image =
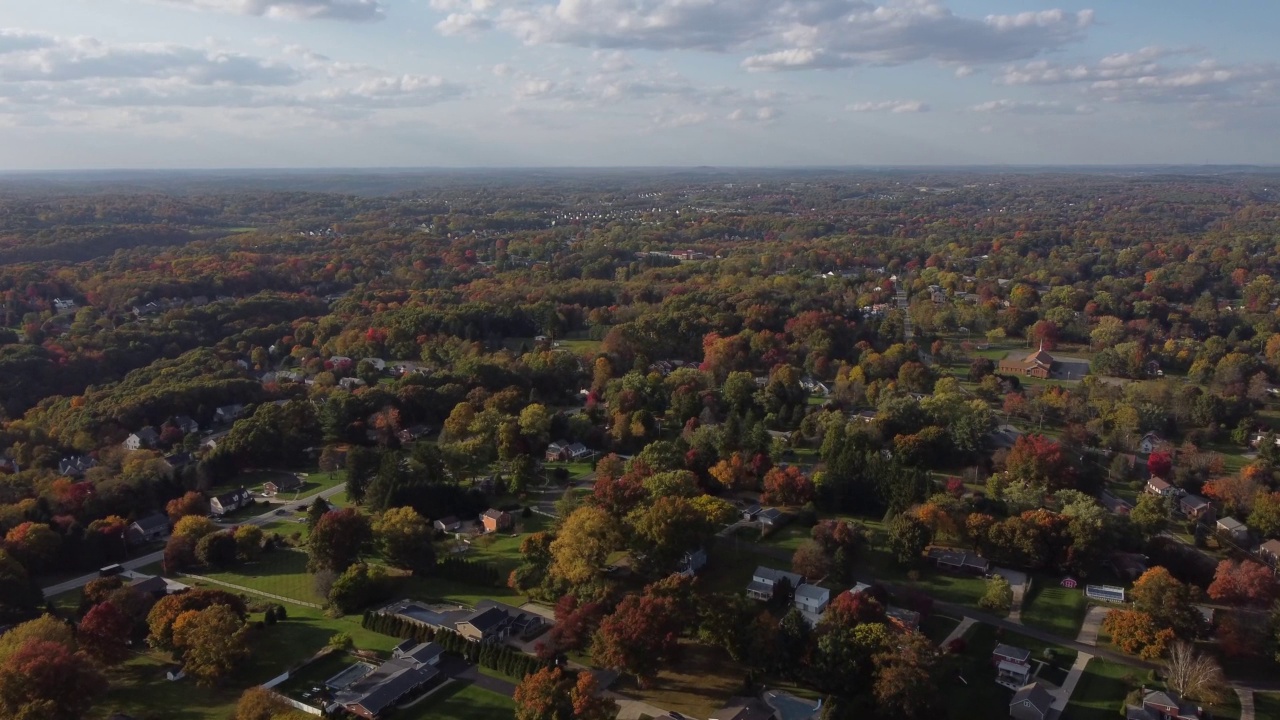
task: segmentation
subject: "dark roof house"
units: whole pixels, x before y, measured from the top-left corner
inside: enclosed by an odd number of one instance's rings
[[[1050,712],[1054,698],[1039,682],[1026,685],[1015,692],[1009,704],[1009,716],[1015,720],[1044,720]]]

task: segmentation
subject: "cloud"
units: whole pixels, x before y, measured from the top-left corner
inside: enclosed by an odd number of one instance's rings
[[[697,125],[705,123],[709,118],[708,114],[704,112],[692,112],[675,115],[671,115],[660,113],[653,116],[652,121],[653,127],[660,129],[675,129]]]
[[[1191,50],[1150,47],[1133,52],[1108,55],[1093,63],[1061,64],[1040,60],[1004,68],[994,82],[1009,86],[1072,86],[1083,94],[1104,102],[1123,103],[1265,103],[1268,92],[1280,78],[1280,63],[1226,64],[1209,57],[1189,62],[1185,58],[1195,53]]]
[[[1094,107],[1087,105],[1073,105],[1055,101],[1021,101],[1006,99],[983,102],[972,107],[971,111],[982,113],[1032,115],[1083,115],[1097,112]]]
[[[928,104],[915,100],[890,100],[884,101],[866,102],[851,104],[846,107],[847,111],[863,113],[879,113],[884,112],[898,114],[929,112],[930,108]]]
[[[732,122],[744,123],[748,122],[765,124],[769,124],[775,121],[780,117],[782,113],[772,106],[763,106],[754,110],[750,110],[739,108],[734,110],[727,115],[726,119]]]
[[[598,72],[605,74],[615,74],[624,73],[631,70],[635,67],[633,61],[624,51],[602,51],[598,50],[592,53],[592,58],[597,64]]]
[[[469,13],[451,13],[443,20],[436,24],[436,29],[443,35],[450,36],[479,33],[492,27],[492,21],[477,14]]]
[[[385,16],[385,10],[380,0],[156,0],[166,4],[198,10],[290,20],[313,20],[317,19],[362,22],[382,20]]]
[[[0,55],[0,82],[62,82],[92,79],[160,79],[181,80],[198,85],[228,84],[269,86],[296,84],[301,78],[296,69],[286,64],[243,55],[174,45],[144,45],[110,46],[88,37],[54,41],[37,49]]]
[[[54,41],[52,37],[44,34],[12,29],[0,29],[0,54],[40,49],[52,45]]]
[[[957,15],[941,0],[807,0],[791,2],[772,0],[431,0],[432,7],[442,12],[476,14],[492,21],[493,27],[516,37],[527,45],[566,45],[602,50],[685,50],[746,55],[742,65],[752,71],[797,70],[844,67],[863,64],[898,65],[929,59],[946,63],[974,65],[1027,60],[1082,40],[1095,19],[1091,10],[1072,12],[1057,9],[981,17]]]

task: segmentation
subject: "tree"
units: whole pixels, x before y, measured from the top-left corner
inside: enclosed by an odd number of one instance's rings
[[[204,494],[196,491],[189,491],[183,495],[168,502],[166,506],[166,512],[171,522],[175,523],[187,516],[206,516],[209,512],[209,504]]]
[[[599,507],[585,506],[574,511],[565,519],[550,546],[551,559],[549,573],[572,586],[589,582],[604,565],[608,555],[619,547],[621,540],[617,532],[616,521]]]
[[[232,720],[305,720],[312,717],[287,705],[277,694],[261,686],[254,686],[245,691],[238,700]]]
[[[218,525],[203,515],[188,515],[181,518],[176,522],[171,535],[190,539],[193,543],[198,542],[203,537],[219,530]]]
[[[644,555],[643,568],[650,571],[670,571],[684,554],[700,547],[711,538],[715,529],[707,524],[706,516],[693,506],[687,498],[676,496],[663,496],[650,505],[633,511],[628,517],[632,532],[632,544],[638,555]]]
[[[894,517],[890,522],[888,530],[888,538],[889,546],[898,562],[905,565],[917,563],[929,542],[928,532],[924,524],[910,514],[901,514]]]
[[[4,539],[5,549],[27,568],[31,571],[37,572],[48,566],[55,558],[61,544],[61,537],[45,523],[24,522],[8,530]]]
[[[384,598],[389,593],[390,585],[386,571],[380,566],[370,566],[362,563],[349,566],[333,583],[327,594],[330,607],[340,613],[349,614]]]
[[[567,698],[563,688],[567,680],[561,668],[545,667],[536,672],[525,676],[515,690],[513,697],[516,707],[514,720],[560,720],[563,716],[564,702]]]
[[[233,611],[238,617],[243,618],[246,613],[246,608],[243,600],[225,591],[209,589],[193,589],[177,595],[169,595],[156,602],[147,615],[147,622],[149,633],[147,640],[150,645],[157,648],[169,649],[173,648],[173,626],[179,616],[190,610],[202,610],[215,605],[224,605]]]
[[[1166,452],[1152,452],[1148,457],[1147,464],[1147,468],[1150,475],[1154,477],[1167,478],[1172,470],[1172,459],[1170,453]]]
[[[13,623],[31,616],[44,601],[43,593],[32,581],[28,572],[17,560],[4,550],[0,550],[0,622]]]
[[[1197,652],[1190,643],[1179,641],[1170,646],[1166,673],[1168,686],[1183,699],[1210,704],[1222,701],[1224,697],[1223,689],[1228,685],[1221,668],[1215,659],[1207,655]]]
[[[216,604],[201,610],[188,610],[175,618],[172,631],[174,647],[182,654],[184,671],[203,685],[215,684],[233,673],[249,657],[248,631],[240,615],[226,605]]]
[[[616,701],[602,694],[594,675],[589,672],[581,671],[569,694],[569,700],[572,712],[571,717],[575,720],[612,720],[618,715],[619,707]]]
[[[814,495],[814,486],[811,480],[796,466],[790,466],[785,469],[775,467],[766,473],[763,482],[762,502],[770,504],[795,506],[802,505],[811,501]]]
[[[1130,593],[1133,608],[1137,611],[1147,613],[1159,626],[1172,628],[1177,636],[1186,639],[1194,638],[1200,634],[1204,624],[1203,617],[1194,604],[1190,587],[1177,580],[1165,568],[1157,566],[1148,570],[1135,581]]]
[[[234,535],[237,557],[242,561],[250,562],[258,559],[262,551],[264,536],[263,531],[256,525],[245,524],[236,528]]]
[[[994,574],[987,582],[984,594],[978,603],[980,608],[995,612],[1008,612],[1012,606],[1013,593],[1008,580],[998,574]]]
[[[60,643],[30,638],[0,665],[0,716],[20,720],[78,720],[85,717],[92,705],[107,689],[107,682],[88,657]]]
[[[1265,487],[1251,474],[1242,472],[1238,474],[1213,479],[1205,483],[1202,490],[1204,495],[1223,504],[1227,512],[1238,517],[1248,517],[1256,504],[1264,494]]]
[[[603,620],[592,644],[592,658],[599,665],[624,671],[634,675],[642,687],[647,687],[660,669],[673,658],[678,649],[679,628],[674,624],[678,614],[674,601],[668,598],[648,595],[627,595],[614,612]]]
[[[421,574],[429,572],[434,568],[436,559],[432,542],[433,531],[427,520],[411,507],[401,507],[387,510],[373,523],[372,530],[383,556],[394,566]]]
[[[797,548],[792,559],[792,571],[818,582],[832,572],[832,559],[817,542],[811,540],[803,543]]]
[[[323,516],[332,509],[328,501],[321,497],[316,497],[307,510],[308,520],[308,525],[313,528],[317,525]]]
[[[1161,628],[1149,614],[1135,610],[1112,610],[1105,617],[1102,624],[1103,630],[1109,634],[1116,645],[1126,653],[1135,654],[1144,659],[1152,660],[1162,656],[1169,644],[1174,641],[1175,636],[1172,628]]]
[[[109,600],[93,606],[80,622],[77,633],[77,639],[82,649],[96,660],[106,665],[115,665],[124,661],[129,655],[128,643],[133,629],[133,620]]]
[[[368,518],[353,507],[326,512],[313,527],[308,540],[309,558],[308,569],[311,573],[326,568],[339,574],[356,561],[366,546],[372,539],[372,530]]]
[[[1170,501],[1167,497],[1148,494],[1143,494],[1131,511],[1129,515],[1132,525],[1146,537],[1151,537],[1160,533],[1168,524],[1171,507]]]
[[[607,608],[603,603],[597,602],[580,603],[574,595],[563,595],[555,606],[555,615],[556,621],[549,634],[554,649],[564,651],[582,650],[586,647],[606,612]]]
[[[234,562],[237,555],[238,545],[234,534],[227,530],[223,530],[203,536],[196,544],[195,555],[201,565],[211,568],[217,568],[224,567]]]
[[[1213,581],[1207,589],[1208,596],[1215,601],[1236,605],[1268,606],[1276,599],[1277,591],[1275,581],[1269,568],[1262,564],[1248,560],[1235,561],[1225,558],[1218,564]]]
[[[1280,492],[1261,493],[1256,497],[1252,512],[1249,516],[1248,521],[1249,526],[1265,537],[1270,538],[1280,537]]]
[[[74,651],[76,647],[73,628],[66,622],[51,615],[45,614],[35,619],[20,623],[12,629],[0,636],[0,666],[4,663],[30,641],[53,642]]]
[[[940,686],[941,652],[923,633],[912,631],[896,637],[892,648],[887,648],[873,657],[876,675],[873,691],[882,713],[887,717],[912,718],[934,717],[942,702],[936,689]]]
[[[167,540],[162,557],[162,568],[164,573],[172,575],[196,564],[196,542],[190,537],[178,535],[173,535]]]
[[[1024,482],[1048,487],[1052,489],[1069,488],[1075,486],[1075,471],[1061,444],[1047,437],[1035,433],[1018,437],[1006,460],[1006,468],[1011,478]]]

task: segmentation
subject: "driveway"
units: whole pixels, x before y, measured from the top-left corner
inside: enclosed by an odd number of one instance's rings
[[[1023,572],[1004,568],[994,568],[993,573],[1001,576],[1009,582],[1013,597],[1008,619],[1012,622],[1021,624],[1020,613],[1022,608],[1028,580],[1027,574]]]

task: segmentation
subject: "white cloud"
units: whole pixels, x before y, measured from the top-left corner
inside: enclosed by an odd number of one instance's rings
[[[1073,105],[1055,101],[1021,101],[1006,99],[1000,99],[975,105],[971,108],[972,112],[1002,114],[1043,115],[1081,115],[1094,113],[1096,109],[1088,105]]]
[[[889,100],[885,101],[862,102],[848,105],[846,109],[851,112],[868,113],[875,113],[884,112],[897,114],[918,113],[930,111],[929,105],[921,101],[915,100]]]
[[[443,35],[450,36],[477,33],[492,28],[492,21],[474,13],[451,13],[443,20],[436,24],[436,29]]]
[[[1082,40],[1093,21],[1093,11],[1070,12],[1058,9],[979,18],[957,15],[941,0],[807,0],[791,2],[772,0],[431,0],[438,11],[475,13],[491,20],[494,27],[512,35],[528,45],[559,44],[597,49],[689,50],[744,54],[743,67],[756,71],[832,68],[863,64],[899,65],[927,59],[967,66],[1028,59]]]
[[[692,112],[673,115],[660,113],[653,116],[652,123],[653,127],[663,129],[673,129],[697,125],[705,123],[709,118],[708,114],[704,112]]]
[[[598,50],[592,53],[592,58],[596,62],[599,72],[606,74],[614,74],[623,73],[632,70],[635,66],[629,55],[621,51],[604,51]]]
[[[164,3],[192,9],[271,18],[275,19],[302,20],[322,19],[360,22],[382,20],[386,11],[379,0],[157,0]]]
[[[93,79],[158,79],[181,80],[198,85],[224,84],[269,86],[296,84],[300,79],[299,71],[287,64],[244,55],[175,45],[107,45],[91,38],[60,39],[33,50],[11,52],[0,55],[0,82],[62,82]]]
[[[738,108],[726,115],[726,119],[732,122],[742,123],[747,122],[767,124],[775,121],[783,114],[772,106],[763,106],[754,110]]]

